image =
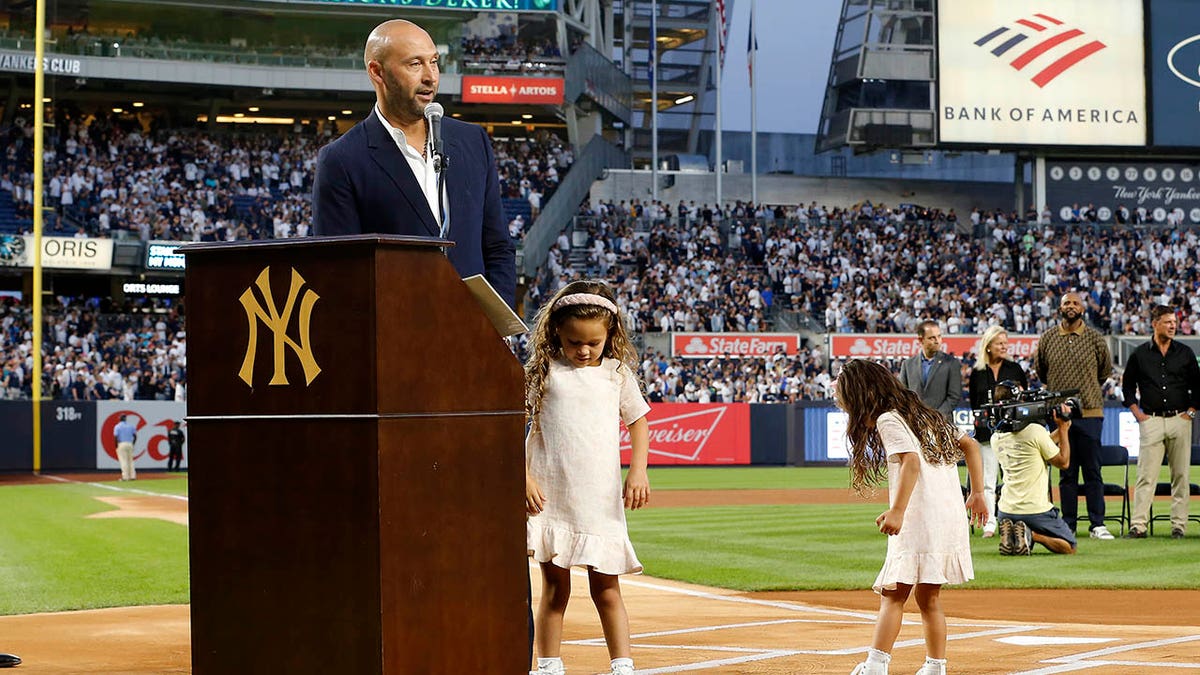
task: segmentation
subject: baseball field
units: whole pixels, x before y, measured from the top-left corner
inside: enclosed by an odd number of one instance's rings
[[[639,673],[846,673],[860,660],[870,640],[877,600],[868,589],[883,559],[886,543],[872,523],[885,501],[885,491],[863,499],[846,488],[846,468],[652,469],[652,507],[630,514],[630,534],[647,574],[623,579]],[[121,483],[113,473],[0,476],[0,651],[15,652],[25,660],[15,673],[190,673],[187,537],[187,482],[183,475],[143,472],[137,482]],[[1148,540],[1080,541],[1078,556],[1056,556],[1040,549],[1028,558],[999,557],[994,539],[972,538],[976,580],[942,593],[950,634],[948,652],[952,672],[1041,674],[1083,671],[1099,674],[1200,670],[1200,527],[1194,524],[1184,540],[1172,540],[1164,522]],[[564,656],[571,673],[607,672],[607,656],[584,576],[579,576],[566,624]],[[894,652],[893,673],[914,672],[925,656],[915,605]],[[1109,498],[1109,513],[1121,512],[1121,501]],[[1166,501],[1156,503],[1156,513],[1166,513]],[[536,597],[538,573],[531,567]]]

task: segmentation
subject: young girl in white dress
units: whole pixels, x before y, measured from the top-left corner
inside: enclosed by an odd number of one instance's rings
[[[942,584],[960,584],[974,578],[969,545],[968,518],[981,526],[986,516],[979,445],[949,424],[938,412],[924,405],[919,396],[904,387],[886,367],[870,361],[855,358],[844,366],[835,383],[836,402],[849,416],[847,434],[849,443],[852,487],[862,493],[888,479],[890,507],[875,520],[880,532],[889,536],[886,560],[872,587],[882,598],[868,659],[853,670],[852,675],[887,675],[893,645],[900,630],[905,602],[914,590],[922,618],[927,658],[917,675],[946,675],[946,624],[939,597]],[[973,489],[964,506],[956,463],[964,455]]]
[[[536,675],[560,675],[565,672],[560,653],[563,619],[570,595],[572,566],[587,568],[591,596],[600,617],[614,675],[633,675],[629,626],[617,575],[642,572],[628,536],[624,508],[636,509],[648,504],[650,491],[647,474],[649,405],[642,395],[636,373],[637,357],[611,290],[600,281],[576,281],[564,287],[540,310],[529,345],[530,353],[526,367],[526,406],[531,426],[527,441],[527,549],[541,567],[543,583],[535,624],[535,636],[538,655]],[[620,421],[629,429],[632,451],[629,471],[622,485],[620,459]]]

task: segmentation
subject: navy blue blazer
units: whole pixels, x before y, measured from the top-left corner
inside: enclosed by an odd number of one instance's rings
[[[375,233],[440,237],[432,211],[405,157],[374,112],[340,138],[322,148],[318,154],[313,189],[313,234],[327,236]],[[446,192],[450,217],[449,237],[456,245],[448,249],[448,258],[462,277],[483,274],[510,306],[514,304],[516,279],[515,247],[504,222],[496,167],[490,140],[483,128],[447,117],[441,122],[445,152],[449,160],[446,176]]]

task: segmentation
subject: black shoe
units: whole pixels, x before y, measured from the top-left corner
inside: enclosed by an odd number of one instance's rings
[[[1178,528],[1172,528],[1171,539],[1182,539],[1185,537],[1185,533],[1184,529]]]
[[[1128,539],[1143,539],[1147,538],[1147,532],[1143,529],[1131,528],[1126,533],[1123,538]]]
[[[14,667],[22,663],[22,660],[16,655],[4,653],[0,653],[0,668]]]

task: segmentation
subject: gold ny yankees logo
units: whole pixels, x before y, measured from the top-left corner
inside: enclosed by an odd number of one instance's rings
[[[310,328],[312,309],[319,296],[311,289],[306,290],[300,304],[298,325],[299,331],[299,344],[286,334],[291,321],[297,298],[306,282],[296,270],[292,267],[290,287],[282,313],[278,311],[270,285],[269,272],[270,268],[266,266],[260,273],[255,282],[266,303],[266,309],[255,299],[252,287],[247,287],[239,299],[245,310],[249,325],[249,339],[242,365],[238,375],[249,386],[253,387],[253,369],[257,348],[257,332],[259,319],[272,331],[273,342],[274,374],[268,385],[288,385],[285,369],[285,346],[290,347],[297,355],[303,368],[307,387],[321,371],[312,353],[310,343]]]

